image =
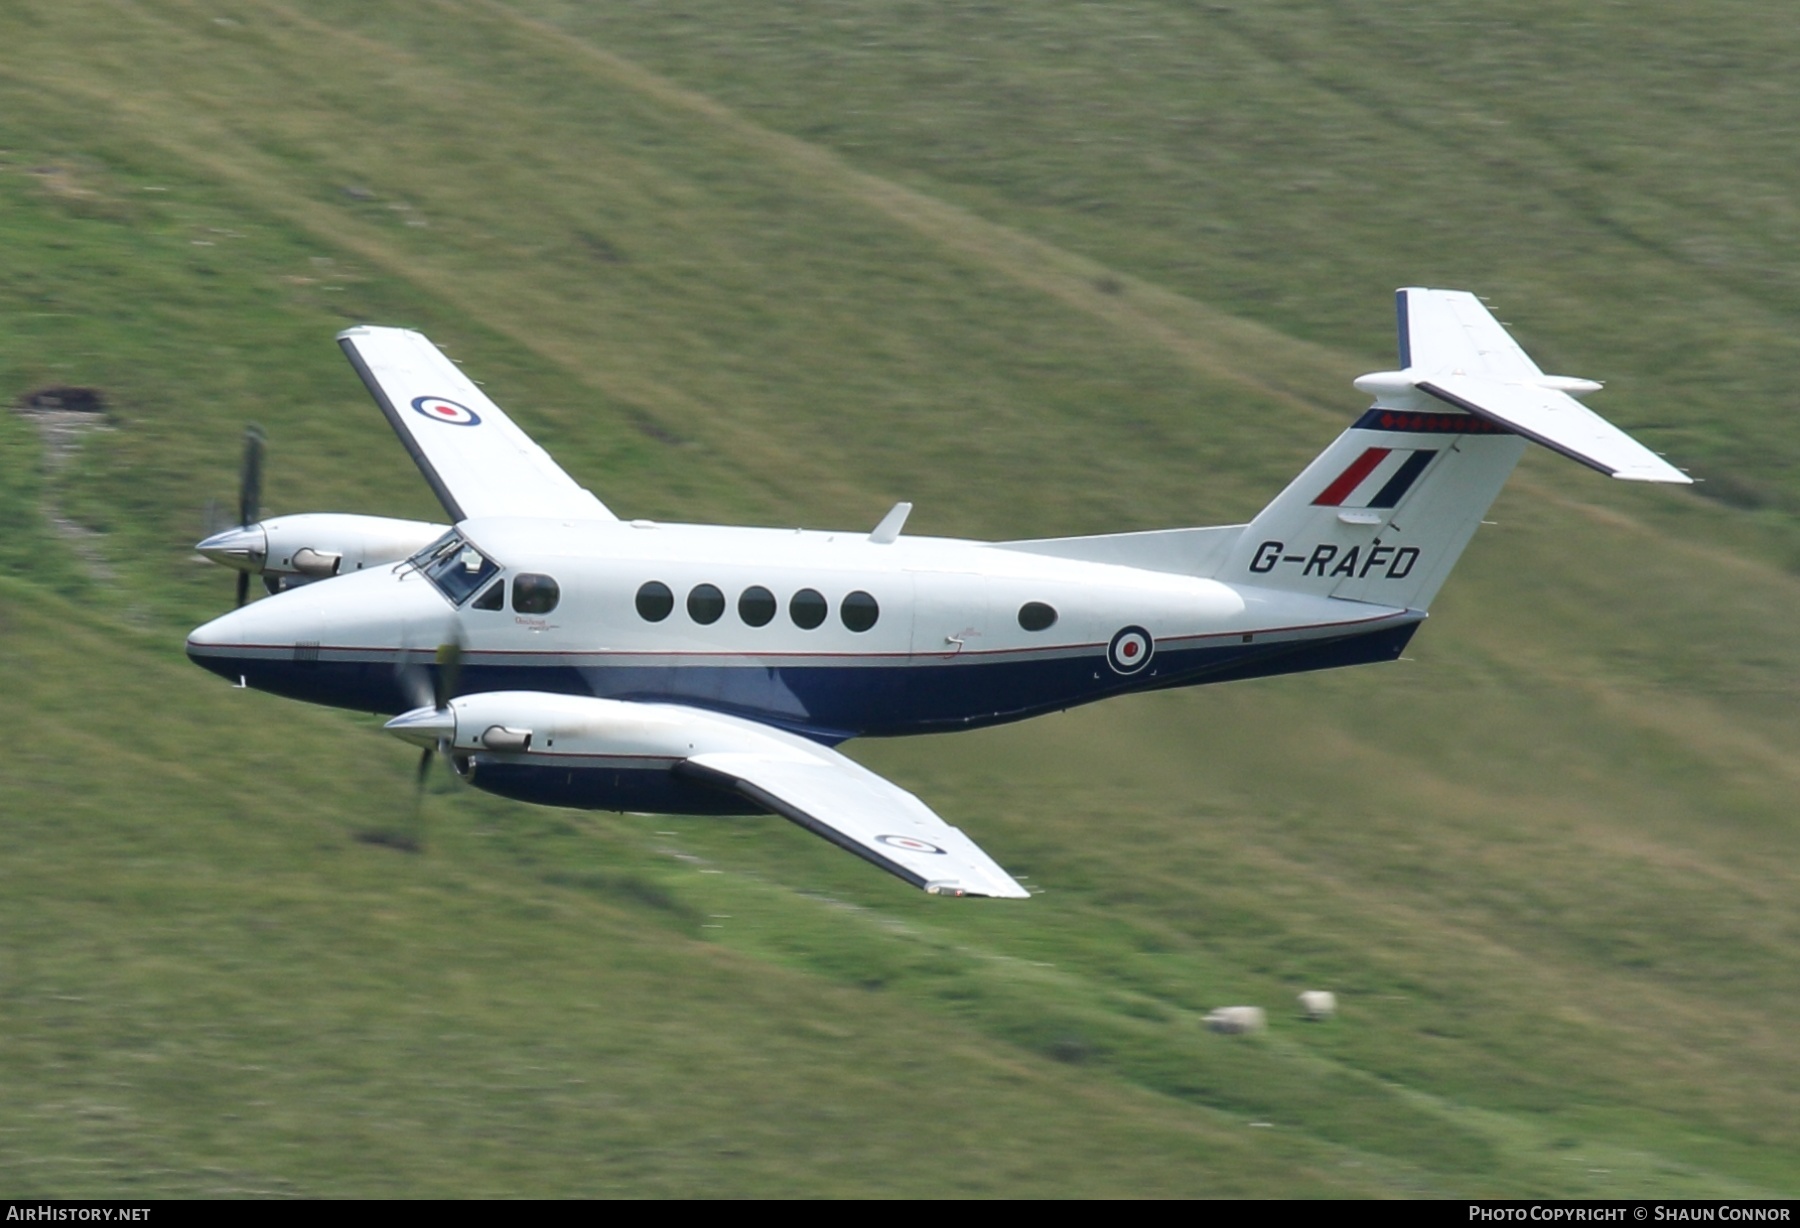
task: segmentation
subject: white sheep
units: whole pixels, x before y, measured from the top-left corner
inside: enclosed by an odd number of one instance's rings
[[[1336,1012],[1337,1004],[1335,995],[1329,991],[1309,990],[1301,992],[1298,996],[1298,1002],[1306,1018],[1311,1021],[1321,1021],[1332,1018]]]
[[[1204,1022],[1209,1029],[1224,1034],[1243,1034],[1260,1032],[1266,1029],[1266,1015],[1262,1008],[1254,1006],[1230,1006],[1215,1009],[1206,1016]]]

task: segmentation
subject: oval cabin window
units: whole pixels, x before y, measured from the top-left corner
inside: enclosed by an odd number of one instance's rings
[[[687,611],[695,623],[709,625],[717,621],[722,615],[726,606],[726,600],[721,590],[712,584],[700,584],[693,588],[687,598]]]
[[[1037,632],[1045,630],[1054,625],[1058,618],[1058,612],[1051,606],[1042,602],[1032,601],[1022,606],[1018,615],[1018,620],[1021,627],[1028,632]]]
[[[664,583],[657,581],[650,581],[641,586],[636,596],[636,608],[641,617],[650,622],[660,622],[672,612],[674,601],[672,590]]]
[[[812,589],[802,589],[794,595],[790,602],[790,616],[795,624],[803,629],[814,629],[821,625],[828,613],[828,605],[823,595]]]
[[[879,616],[879,607],[877,601],[871,594],[861,591],[854,591],[845,597],[840,608],[840,614],[845,626],[853,632],[865,632],[874,626]]]
[[[744,623],[753,627],[761,627],[767,625],[775,616],[777,609],[777,603],[772,591],[760,586],[752,586],[741,594],[738,604],[739,616]]]
[[[515,612],[526,614],[547,614],[555,609],[560,599],[560,588],[556,581],[547,575],[523,573],[514,578],[512,584],[512,606]]]

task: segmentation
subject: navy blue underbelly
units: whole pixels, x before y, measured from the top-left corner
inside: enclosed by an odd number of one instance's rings
[[[1267,643],[1160,646],[1150,664],[1137,674],[1122,677],[1109,667],[1103,647],[1086,656],[886,660],[879,664],[808,662],[658,665],[604,664],[516,664],[469,655],[456,682],[459,694],[509,690],[540,691],[627,700],[685,703],[772,723],[830,741],[856,736],[888,736],[972,728],[1018,720],[1124,693],[1392,660],[1399,656],[1418,625],[1411,621],[1330,638]],[[235,682],[296,699],[388,715],[416,707],[416,695],[402,687],[391,662],[322,660],[214,655],[189,651],[194,662]]]

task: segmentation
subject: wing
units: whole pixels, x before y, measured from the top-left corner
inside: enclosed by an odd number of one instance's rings
[[[571,772],[593,771],[596,781],[615,777],[618,763],[666,763],[677,775],[740,795],[932,894],[1027,898],[1028,893],[958,829],[952,827],[911,794],[832,749],[797,734],[752,720],[682,705],[521,691],[478,693],[456,697],[443,709],[424,707],[395,718],[386,727],[397,736],[429,748],[444,745],[474,758],[473,783],[483,788],[483,763],[503,764],[510,770],[538,768],[561,789]],[[495,729],[505,736],[506,746],[490,742]],[[604,796],[586,803],[610,809]]]
[[[1026,898],[1030,895],[959,829],[949,825],[912,794],[831,750],[816,746],[817,756],[806,758],[751,752],[716,752],[693,755],[677,766],[677,772],[732,790],[931,894]]]
[[[360,326],[339,334],[337,341],[453,520],[492,516],[527,516],[570,519],[617,519],[598,499],[580,486],[494,404],[469,378],[422,334],[403,329]]]

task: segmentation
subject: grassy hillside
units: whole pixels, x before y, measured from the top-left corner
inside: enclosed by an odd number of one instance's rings
[[[1795,1193],[1797,835],[1795,418],[1794,42],[1773,5],[1626,14],[1547,5],[983,6],[590,6],[534,0],[416,4],[29,0],[0,12],[0,398],[63,382],[105,391],[107,427],[52,448],[26,416],[0,415],[0,675],[17,739],[0,767],[1,1182],[28,1194]],[[1483,291],[1547,368],[1609,381],[1600,409],[1710,480],[1696,493],[1626,489],[1550,456],[1529,456],[1402,664],[1134,699],[995,731],[850,748],[960,824],[1043,893],[1019,907],[925,899],[784,823],[559,814],[435,784],[414,818],[407,752],[367,719],[228,690],[181,659],[182,634],[229,602],[230,576],[192,559],[209,499],[229,503],[242,423],[268,428],[271,510],[438,511],[329,338],[357,319],[424,328],[615,510],[654,518],[861,526],[910,497],[917,531],[1000,537],[1231,520],[1250,514],[1361,407],[1348,379],[1392,361],[1391,289],[1420,281]],[[1197,1021],[1233,1001],[1271,1007],[1268,1036],[1218,1038]],[[1288,1006],[1303,987],[1336,989],[1342,1017],[1304,1026]]]

